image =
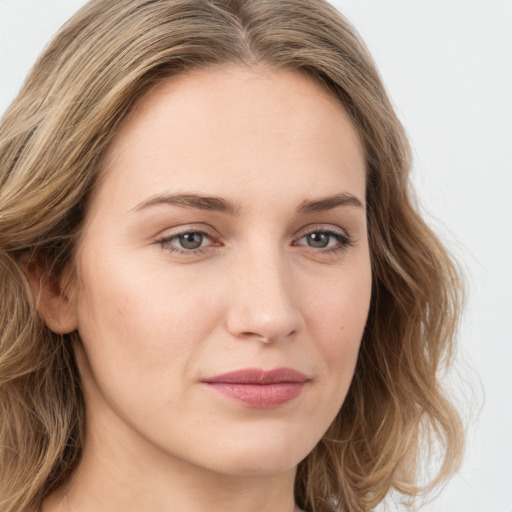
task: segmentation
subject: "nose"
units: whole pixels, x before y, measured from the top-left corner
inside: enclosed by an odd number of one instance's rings
[[[238,339],[254,339],[266,344],[275,343],[291,339],[302,329],[304,323],[302,314],[298,305],[297,284],[293,279],[293,275],[285,257],[276,250],[275,253],[259,254],[255,252],[245,256],[232,268],[229,307],[227,318],[227,326],[230,333]]]

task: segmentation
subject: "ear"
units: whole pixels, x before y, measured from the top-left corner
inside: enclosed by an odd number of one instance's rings
[[[70,295],[71,291],[68,287],[64,287],[63,284],[66,280],[66,271],[59,278],[37,263],[33,262],[22,261],[23,266],[35,296],[38,311],[49,329],[58,334],[64,334],[69,333],[77,329],[78,325],[76,308],[75,303]]]

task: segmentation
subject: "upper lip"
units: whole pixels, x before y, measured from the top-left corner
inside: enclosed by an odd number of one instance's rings
[[[220,375],[203,379],[202,382],[207,383],[251,384],[260,384],[293,383],[306,383],[309,379],[307,376],[300,372],[291,368],[279,368],[268,370],[257,368],[248,368],[230,372]]]

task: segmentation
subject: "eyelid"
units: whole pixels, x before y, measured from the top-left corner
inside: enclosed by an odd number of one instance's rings
[[[302,228],[296,232],[294,239],[296,240],[315,232],[324,232],[332,234],[336,234],[347,238],[348,239],[352,238],[349,232],[345,229],[338,226],[334,226],[331,224],[312,224]]]
[[[310,224],[301,228],[296,231],[296,237],[300,235],[304,236],[304,234],[313,233],[316,231],[327,231],[335,233],[339,233],[341,235],[349,236],[347,230],[339,226],[336,226],[332,224],[320,223],[316,223]]]
[[[179,225],[174,227],[170,227],[160,232],[155,238],[160,239],[167,239],[189,233],[201,233],[215,239],[220,239],[221,237],[215,229],[207,224],[203,223],[190,223],[192,224]]]

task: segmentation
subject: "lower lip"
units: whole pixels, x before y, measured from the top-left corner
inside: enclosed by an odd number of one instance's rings
[[[308,382],[285,382],[283,383],[259,384],[220,383],[205,383],[208,387],[228,397],[243,403],[253,408],[271,408],[280,406],[298,397],[305,387]]]

